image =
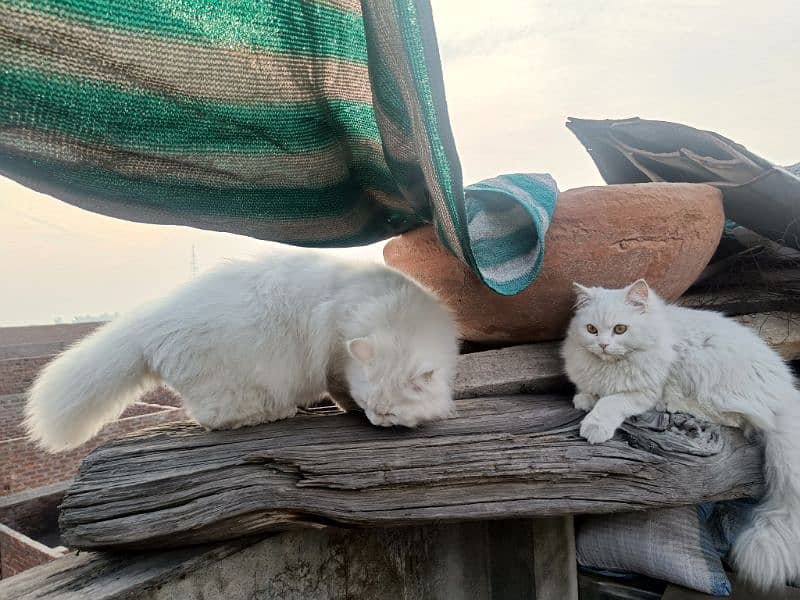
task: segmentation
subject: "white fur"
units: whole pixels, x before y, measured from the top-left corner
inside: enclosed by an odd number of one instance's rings
[[[781,358],[751,330],[716,313],[667,305],[640,280],[621,290],[576,286],[578,294],[577,308],[562,349],[567,374],[576,386],[575,407],[589,411],[581,424],[581,434],[594,444],[609,440],[624,419],[652,408],[684,412],[722,424],[755,428],[763,432],[766,444],[765,460],[768,488],[765,498],[756,509],[752,525],[735,541],[732,556],[741,574],[763,589],[800,579],[800,393],[795,389],[792,373]],[[627,325],[627,331],[620,335],[612,333],[615,325]],[[587,324],[597,328],[596,336],[587,329]]]
[[[201,424],[212,429],[233,428],[290,417],[328,392],[343,408],[361,407],[374,425],[395,425],[414,426],[452,413],[452,388],[458,351],[456,325],[450,312],[429,292],[399,272],[382,265],[346,262],[318,252],[292,249],[271,254],[259,260],[232,262],[191,282],[167,298],[144,307],[101,328],[53,361],[42,371],[30,390],[26,410],[29,435],[47,449],[55,451],[74,447],[92,438],[104,424],[116,418],[145,389],[164,382],[181,393],[186,410]]]

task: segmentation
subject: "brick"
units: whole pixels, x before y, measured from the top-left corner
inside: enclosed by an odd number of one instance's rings
[[[0,496],[69,479],[73,476],[82,458],[96,446],[114,437],[151,426],[186,418],[178,395],[163,386],[144,394],[140,401],[127,408],[120,420],[104,428],[100,435],[83,447],[70,452],[51,455],[41,452],[25,439],[22,424],[24,413],[25,393],[41,368],[54,358],[58,352],[95,329],[98,323],[85,324],[0,328]],[[48,353],[40,354],[48,349]]]
[[[110,440],[131,432],[162,424],[183,420],[187,417],[182,409],[170,407],[156,412],[125,418],[109,424],[91,441],[76,449],[58,454],[49,454],[41,450],[25,438],[16,438],[0,442],[0,496],[73,478],[83,457],[96,447]]]
[[[44,356],[20,358],[10,358],[0,360],[0,395],[17,394],[25,392],[30,386],[38,372],[49,362],[55,357],[51,355],[49,356]]]
[[[18,358],[57,354],[98,327],[101,323],[78,323],[72,324],[29,326],[0,328],[0,359],[11,358]]]
[[[45,453],[26,439],[22,424],[27,390],[39,371],[60,352],[96,328],[98,323],[89,324],[0,328],[0,497],[17,498],[16,494],[29,494],[43,486],[62,489],[64,482],[73,478],[82,459],[94,448],[114,438],[149,427],[186,419],[179,396],[163,386],[145,394],[140,401],[128,407],[119,420],[109,424],[90,442],[69,452],[54,454]],[[61,550],[53,549],[27,536],[55,526],[57,500],[49,495],[46,502],[37,502],[28,507],[3,508],[1,517],[6,524],[0,526],[0,578],[8,577],[51,560],[60,555]]]
[[[50,548],[7,526],[0,524],[0,578],[7,578],[26,570],[46,563],[64,555],[64,550]]]

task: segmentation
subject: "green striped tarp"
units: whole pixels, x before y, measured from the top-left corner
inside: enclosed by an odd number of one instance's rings
[[[498,293],[514,294],[532,282],[542,261],[543,239],[558,192],[548,176],[524,175],[501,176],[465,189],[446,111],[440,63],[428,0],[37,0],[0,0],[0,174],[86,209],[134,221],[188,225],[306,246],[350,246],[374,242],[432,222],[442,242]]]

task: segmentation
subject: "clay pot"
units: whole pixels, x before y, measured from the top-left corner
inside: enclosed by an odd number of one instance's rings
[[[546,248],[543,266],[536,280],[524,291],[514,296],[502,296],[485,287],[473,273],[439,244],[431,227],[420,228],[390,241],[383,250],[386,263],[410,275],[435,291],[458,315],[464,340],[497,345],[561,339],[570,317],[574,298],[571,283],[575,281],[590,286],[622,287],[641,277],[645,278],[658,293],[668,300],[677,299],[695,281],[714,253],[723,230],[724,216],[719,190],[708,185],[673,183],[651,183],[580,188],[561,192],[553,219],[545,238]]]

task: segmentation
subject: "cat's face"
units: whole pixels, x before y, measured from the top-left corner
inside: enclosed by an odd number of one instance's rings
[[[399,425],[413,427],[421,423],[447,417],[453,413],[452,391],[457,353],[457,346],[454,339],[451,344],[440,343],[438,348],[430,346],[410,348],[389,337],[371,336],[347,341],[348,361],[345,371],[351,397],[365,412],[371,423],[381,426]]]
[[[653,347],[662,333],[660,318],[651,301],[651,293],[645,281],[640,280],[623,289],[587,288],[576,284],[577,301],[575,315],[570,325],[569,334],[573,339],[577,339],[583,348],[600,359],[606,361],[620,360],[631,353]]]

